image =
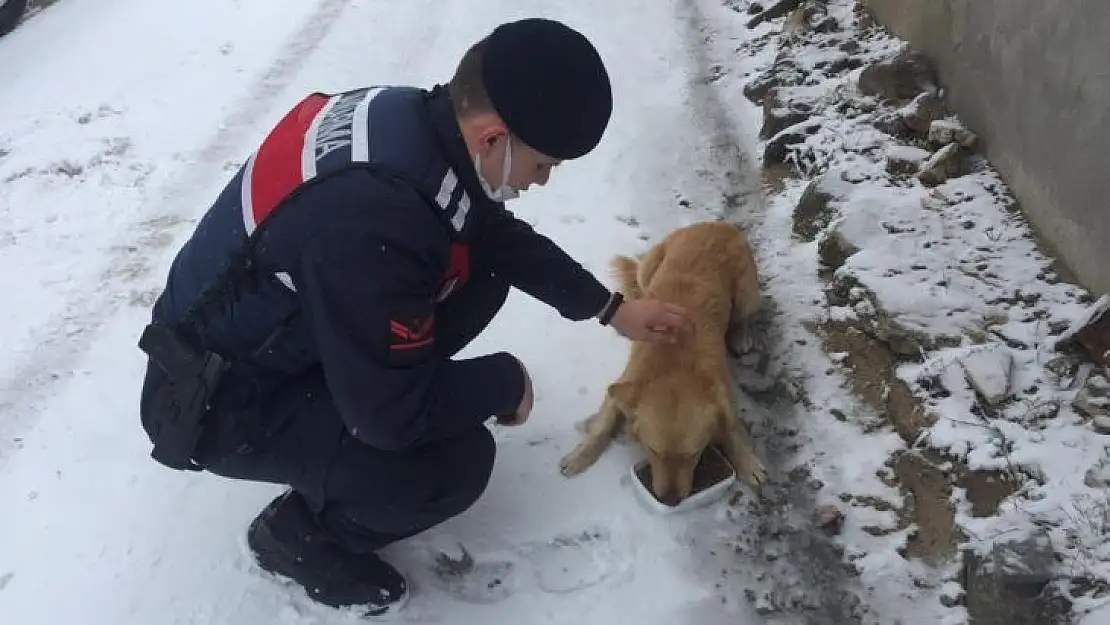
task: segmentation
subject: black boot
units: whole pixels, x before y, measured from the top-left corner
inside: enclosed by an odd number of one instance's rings
[[[271,502],[251,524],[248,533],[248,543],[262,569],[291,579],[301,585],[312,599],[331,607],[364,606],[366,616],[384,616],[395,612],[402,607],[408,595],[407,581],[396,569],[373,554],[354,554],[343,550],[321,530],[303,498],[294,491],[288,491]]]

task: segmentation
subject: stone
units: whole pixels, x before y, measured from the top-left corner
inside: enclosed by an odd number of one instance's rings
[[[1073,400],[1072,404],[1075,409],[1084,415],[1092,419],[1103,417],[1110,417],[1110,384],[1102,374],[1091,374]],[[1092,424],[1097,429],[1098,425]]]
[[[928,129],[927,140],[934,145],[946,145],[952,143],[956,143],[965,148],[972,148],[977,142],[978,138],[975,133],[967,129],[957,122],[946,119],[937,118],[930,122]]]
[[[812,242],[822,230],[826,228],[835,216],[835,212],[832,202],[844,200],[851,192],[850,184],[837,178],[834,172],[828,172],[812,180],[803,192],[793,214],[793,232],[803,241]]]
[[[925,55],[918,51],[906,48],[891,58],[871,65],[864,69],[859,76],[858,87],[861,92],[888,100],[910,100],[922,92],[938,93],[936,74],[931,63]]]
[[[1102,296],[1087,309],[1081,317],[1068,327],[1054,342],[1054,348],[1058,350],[1072,344],[1079,344],[1090,358],[1095,362],[1103,366],[1110,366],[1110,313],[1110,294]]]
[[[834,17],[830,15],[827,15],[815,25],[813,27],[814,32],[825,34],[837,32],[841,29],[839,21]]]
[[[917,176],[923,185],[930,187],[934,187],[943,183],[949,179],[961,175],[964,167],[963,159],[959,144],[952,143],[937,151],[923,165]]]
[[[997,543],[993,546],[991,554],[992,573],[995,579],[1004,584],[1045,584],[1053,578],[1056,563],[1054,550],[1049,537],[1044,530],[1039,530],[1030,538],[1003,543]]]
[[[914,175],[918,173],[923,165],[931,155],[928,151],[914,146],[898,145],[888,149],[885,155],[886,171],[894,175]]]
[[[1071,354],[1064,354],[1055,357],[1047,361],[1044,365],[1044,369],[1049,373],[1057,387],[1061,389],[1068,389],[1073,385],[1081,364],[1079,358]]]
[[[838,535],[843,528],[844,516],[840,509],[834,504],[826,504],[817,507],[814,514],[814,520],[817,526],[828,535]]]
[[[1092,419],[1091,424],[1092,429],[1097,433],[1103,435],[1110,435],[1110,416],[1097,416]]]
[[[765,140],[771,138],[789,127],[805,121],[813,115],[813,105],[801,102],[794,102],[786,99],[787,92],[780,88],[773,88],[765,97],[763,103],[763,122],[758,138]]]
[[[743,87],[743,95],[750,101],[755,104],[761,104],[768,93],[772,90],[779,86],[779,79],[777,73],[771,70],[764,72]]]
[[[781,0],[756,15],[746,23],[746,27],[750,29],[756,27],[765,21],[779,18],[785,16],[802,4],[802,0]]]
[[[804,143],[813,129],[813,127],[805,127],[778,134],[767,143],[764,149],[763,164],[767,166],[786,163],[790,153],[790,149],[793,145]]]
[[[1090,468],[1085,472],[1084,479],[1084,484],[1090,488],[1100,488],[1104,489],[1110,486],[1110,459],[1104,449],[1104,455]]]
[[[942,119],[945,115],[945,109],[944,102],[935,94],[928,92],[924,92],[917,95],[911,102],[900,110],[899,114],[905,126],[916,134],[924,137],[928,136],[933,122]]]
[[[1012,353],[1004,344],[995,343],[975,350],[957,358],[969,383],[986,403],[995,407],[1009,395],[1014,362]]]
[[[969,614],[989,615],[982,625],[1042,625],[1050,623],[1068,623],[1071,610],[1071,602],[1046,583],[1007,583],[988,570],[989,564],[971,552],[965,552],[962,577],[966,591],[963,601]]]
[[[851,256],[859,251],[859,247],[852,243],[844,234],[839,227],[833,227],[822,236],[818,243],[818,254],[821,264],[831,270],[839,269]]]
[[[802,38],[810,31],[811,27],[809,22],[807,9],[803,7],[799,7],[789,13],[783,23],[782,32],[784,42],[792,42]]]

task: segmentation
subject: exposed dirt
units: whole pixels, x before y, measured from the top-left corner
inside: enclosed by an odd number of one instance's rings
[[[1018,484],[1004,473],[972,471],[962,467],[955,469],[953,479],[941,467],[947,463],[940,454],[908,452],[892,459],[891,465],[897,477],[897,484],[908,497],[910,504],[904,508],[900,525],[916,524],[917,530],[907,546],[907,556],[933,562],[955,555],[959,542],[964,538],[956,526],[954,512],[950,502],[952,483],[966,489],[974,517],[996,514],[1000,502],[1016,490]],[[900,358],[889,346],[851,323],[832,322],[813,329],[821,337],[826,351],[848,354],[843,361],[854,391],[883,417],[883,422],[874,424],[875,428],[892,427],[910,446],[930,424],[930,418],[905,383],[894,374]]]
[[[956,527],[954,511],[948,501],[951,491],[947,476],[937,465],[935,459],[913,453],[904,453],[895,460],[894,467],[903,491],[912,494],[911,504],[905,508],[903,521],[915,522],[918,530],[908,541],[906,553],[908,557],[934,563],[955,555],[961,537]]]
[[[972,507],[971,512],[972,516],[978,518],[993,516],[997,514],[1001,502],[1014,493],[1021,486],[1010,474],[997,471],[962,471],[959,475],[957,481],[958,486],[967,490],[967,495]]]

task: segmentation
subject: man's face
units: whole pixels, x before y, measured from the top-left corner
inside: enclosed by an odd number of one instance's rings
[[[534,184],[542,186],[546,184],[553,168],[560,164],[560,161],[540,153],[509,133],[503,128],[487,133],[481,144],[481,156],[482,174],[492,187],[496,188],[502,184],[502,173],[508,142],[511,142],[511,166],[507,183],[518,191],[524,191]]]

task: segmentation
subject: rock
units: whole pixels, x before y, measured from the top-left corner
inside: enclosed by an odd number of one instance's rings
[[[830,504],[826,504],[817,507],[814,514],[814,520],[816,524],[821,530],[830,535],[834,535],[839,534],[843,526],[844,519],[844,515],[836,505]]]
[[[1093,361],[1103,366],[1110,366],[1110,317],[1107,313],[1110,308],[1110,294],[1101,297],[1086,310],[1084,314],[1057,338],[1053,347],[1058,350],[1072,344],[1079,344]]]
[[[846,72],[853,70],[862,65],[861,60],[848,54],[841,54],[829,60],[825,60],[817,63],[814,67],[819,70],[826,77],[831,78],[841,75]],[[851,102],[843,101],[838,104],[838,109],[842,108],[846,104],[850,106]]]
[[[753,2],[748,5],[747,10],[748,14],[754,15],[763,12],[764,8],[762,4],[758,2]]]
[[[825,34],[836,32],[838,32],[841,28],[838,20],[832,16],[827,15],[817,23],[813,28],[814,32]]]
[[[1091,488],[1105,488],[1110,487],[1110,459],[1104,449],[1104,455],[1090,468],[1085,472],[1084,479],[1084,484]]]
[[[1027,539],[995,544],[992,549],[991,560],[994,578],[1004,584],[1043,584],[1051,580],[1054,574],[1055,562],[1055,553],[1049,537],[1044,530],[1038,530],[1035,534]]]
[[[823,229],[827,227],[835,215],[835,210],[829,205],[833,202],[845,199],[851,193],[850,185],[827,173],[812,180],[804,191],[793,213],[793,233],[804,241],[812,242]]]
[[[952,143],[956,143],[965,148],[972,148],[977,142],[977,135],[964,127],[957,122],[945,119],[937,118],[929,123],[927,140],[934,145],[946,145]]]
[[[1072,404],[1075,409],[1087,417],[1094,419],[1101,417],[1110,417],[1110,384],[1102,374],[1091,374],[1087,379],[1082,387],[1073,400]],[[1097,429],[1099,424],[1093,424]]]
[[[834,227],[823,235],[818,243],[818,254],[820,263],[831,270],[839,269],[849,257],[858,252],[859,248],[846,237],[839,227]]]
[[[957,177],[963,173],[963,157],[958,144],[952,143],[933,154],[923,165],[917,177],[926,187],[933,187],[941,184],[951,178]]]
[[[969,383],[989,405],[995,406],[1002,402],[1010,393],[1010,385],[1013,369],[1013,356],[1008,347],[1001,344],[993,344],[975,350],[957,359],[963,369]]]
[[[793,42],[803,37],[811,29],[808,19],[808,13],[806,8],[799,7],[788,14],[782,28],[783,42]]]
[[[779,88],[773,88],[764,99],[763,108],[763,124],[758,137],[765,140],[776,135],[786,128],[805,121],[813,114],[813,106],[806,103],[784,100],[784,91]]]
[[[906,126],[901,116],[895,113],[881,113],[873,119],[872,124],[877,130],[896,138],[906,140],[910,140],[915,138],[912,131]]]
[[[923,163],[930,157],[930,153],[926,150],[912,146],[898,145],[888,149],[885,156],[886,162],[886,171],[895,175],[914,175],[920,170]]]
[[[805,127],[782,133],[771,139],[767,144],[764,150],[764,155],[763,162],[764,166],[779,164],[786,164],[790,151],[790,147],[797,144],[804,143],[809,135],[815,127]]]
[[[785,16],[802,4],[802,0],[780,0],[773,5],[755,16],[746,23],[747,28],[754,28],[765,21],[779,18]]]
[[[768,71],[764,72],[759,76],[746,84],[743,89],[743,93],[748,100],[755,104],[761,104],[768,93],[779,85],[778,75],[773,71]]]
[[[1097,416],[1092,419],[1091,424],[1093,430],[1097,433],[1103,435],[1110,435],[1110,417],[1106,416]]]
[[[839,49],[850,54],[854,54],[860,50],[860,46],[859,42],[854,39],[848,39],[839,44]]]
[[[1080,363],[1079,359],[1075,356],[1070,354],[1064,354],[1051,359],[1044,364],[1044,368],[1053,378],[1058,388],[1063,389],[1068,389],[1074,384],[1076,375],[1079,371]]]
[[[899,114],[905,126],[915,133],[923,137],[928,136],[933,122],[942,119],[945,115],[945,109],[943,101],[935,94],[928,92],[924,92],[917,95],[912,102],[901,109]]]
[[[936,75],[927,57],[922,53],[907,48],[892,58],[874,64],[861,71],[857,87],[864,93],[885,99],[906,100],[913,98],[923,91],[936,94],[938,90],[936,84]]]
[[[989,565],[973,553],[965,552],[962,577],[966,591],[964,603],[969,614],[983,625],[1042,625],[1050,623],[1068,623],[1071,609],[1070,601],[1045,583],[1005,583],[1006,575],[1001,575],[1002,579],[989,571]]]

